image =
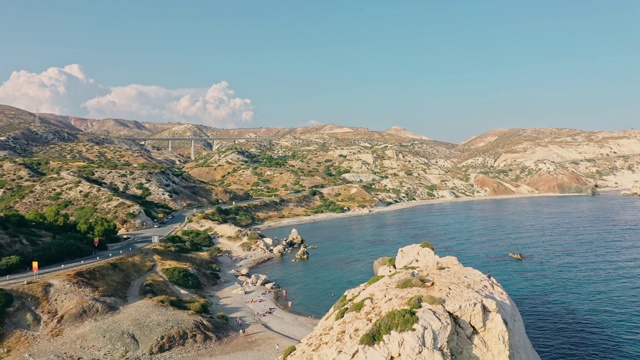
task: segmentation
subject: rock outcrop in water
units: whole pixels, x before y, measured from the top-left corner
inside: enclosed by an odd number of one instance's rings
[[[393,259],[379,262],[377,273],[370,281],[346,292],[323,318],[313,332],[303,339],[288,359],[525,359],[539,359],[526,334],[523,322],[517,307],[497,281],[472,268],[465,267],[454,257],[437,257],[426,245],[410,245],[400,249],[394,263]]]

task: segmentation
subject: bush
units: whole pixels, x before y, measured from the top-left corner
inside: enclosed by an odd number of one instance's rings
[[[179,286],[189,289],[197,289],[201,288],[201,284],[197,276],[184,267],[172,267],[168,268],[162,269],[162,273],[173,283]]]
[[[433,251],[435,251],[434,248],[434,247],[430,242],[424,241],[426,242],[422,242],[420,245],[421,248],[428,248]]]
[[[370,285],[371,285],[375,283],[385,277],[382,275],[378,275],[374,276],[365,284]]]
[[[348,311],[351,312],[360,312],[364,306],[365,301],[371,299],[368,297],[364,299],[363,299],[358,302],[351,305]]]
[[[290,354],[294,352],[296,349],[295,345],[291,345],[284,349],[283,354],[283,360],[286,360]]]
[[[336,303],[333,307],[337,309],[338,308],[342,307],[347,301],[347,297],[346,294],[343,294]]]
[[[212,246],[213,242],[210,235],[206,231],[198,230],[182,230],[181,234],[189,238],[193,242],[198,245],[204,247]]]
[[[215,264],[215,263],[211,265],[212,271],[215,272],[220,272],[221,270],[221,268],[219,264]]]
[[[434,296],[429,294],[424,297],[424,302],[425,302],[431,305],[442,305],[443,301],[441,298]]]
[[[186,302],[186,307],[190,310],[197,314],[208,314],[209,312],[209,305],[207,300],[205,299],[198,299],[200,300],[195,300],[192,302]]]
[[[370,330],[360,338],[359,344],[371,346],[380,343],[383,339],[384,335],[390,334],[393,331],[402,332],[413,331],[413,325],[419,321],[418,317],[412,309],[402,309],[400,310],[395,310],[391,311],[375,322]]]
[[[421,306],[422,301],[423,303],[423,299],[421,295],[417,295],[412,297],[407,301],[407,304],[411,310],[419,309]]]
[[[4,313],[4,311],[12,306],[14,299],[12,294],[3,289],[0,289],[0,318]]]
[[[229,319],[227,315],[223,312],[218,312],[216,316],[216,318],[221,320],[227,323],[229,322]]]
[[[313,189],[309,191],[309,195],[314,196],[322,196],[322,192],[318,191],[320,190]]]
[[[223,253],[223,252],[218,246],[214,246],[209,249],[209,253],[213,255],[218,255]]]
[[[394,267],[395,269],[395,258],[389,257],[387,257],[386,266]]]
[[[427,278],[419,276],[415,276],[417,277],[409,278],[405,278],[398,281],[396,285],[396,288],[402,289],[406,288],[417,287],[421,287],[425,285],[426,283],[430,281]]]
[[[336,321],[342,319],[348,310],[348,308],[347,307],[343,307],[336,313],[335,318]]]
[[[249,241],[250,240],[259,240],[260,238],[260,233],[256,231],[250,231],[247,237]]]

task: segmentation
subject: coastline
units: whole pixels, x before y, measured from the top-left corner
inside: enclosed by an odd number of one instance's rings
[[[560,194],[544,193],[542,194],[525,194],[496,196],[476,197],[450,198],[429,200],[419,200],[392,204],[382,207],[378,206],[370,208],[358,209],[342,213],[325,213],[281,219],[253,226],[252,228],[260,231],[291,226],[325,221],[330,220],[369,215],[400,210],[421,206],[427,206],[433,204],[438,204],[456,202],[496,200],[538,197],[575,196],[594,196],[579,193],[573,194]],[[620,192],[624,189],[607,188],[605,189],[599,189],[597,193],[605,193]]]
[[[295,345],[313,330],[319,320],[311,318],[288,308],[283,302],[274,299],[274,291],[281,293],[281,288],[266,293],[266,286],[240,285],[233,270],[250,269],[259,264],[270,259],[272,255],[256,251],[245,251],[235,242],[224,239],[218,239],[218,244],[222,249],[231,251],[236,260],[223,256],[219,258],[222,269],[221,275],[225,282],[215,287],[209,295],[217,311],[221,311],[228,315],[234,331],[240,329],[235,319],[241,318],[246,332],[243,336],[238,332],[234,333],[218,342],[211,348],[192,359],[220,359],[224,360],[241,359],[270,359],[279,358],[283,350],[290,345]],[[251,228],[261,230],[271,229],[335,219],[369,215],[433,204],[486,200],[499,200],[521,198],[561,196],[589,196],[584,194],[523,194],[515,195],[484,197],[472,197],[416,201],[394,204],[388,206],[342,213],[327,213],[283,219],[255,226]],[[600,189],[599,193],[609,194],[623,190],[617,189]],[[276,309],[269,314],[270,309]]]

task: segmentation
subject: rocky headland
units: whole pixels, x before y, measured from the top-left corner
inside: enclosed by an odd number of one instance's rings
[[[378,259],[374,265],[375,276],[366,283],[347,291],[317,325],[313,332],[304,338],[286,358],[293,359],[539,359],[525,331],[523,321],[515,304],[495,279],[472,268],[463,266],[455,257],[440,257],[435,255],[428,243],[401,248],[395,258]]]

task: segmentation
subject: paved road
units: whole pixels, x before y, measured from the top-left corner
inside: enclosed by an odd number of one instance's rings
[[[166,219],[166,224],[162,224],[157,228],[154,227],[118,234],[122,236],[128,236],[132,239],[114,244],[110,244],[109,250],[97,252],[90,256],[40,268],[38,272],[38,276],[49,274],[77,267],[84,266],[111,259],[134,252],[152,243],[152,237],[156,235],[163,238],[176,228],[185,224],[188,216],[193,214],[211,209],[212,207],[189,209],[179,211],[173,214],[173,219]],[[31,270],[6,276],[0,278],[0,284],[8,284],[22,282],[34,278],[34,274]],[[269,198],[256,198],[249,200],[235,202],[231,204],[225,204],[219,205],[223,208],[228,208],[234,206],[239,206],[273,199]],[[300,195],[301,193],[283,196],[288,197]]]

